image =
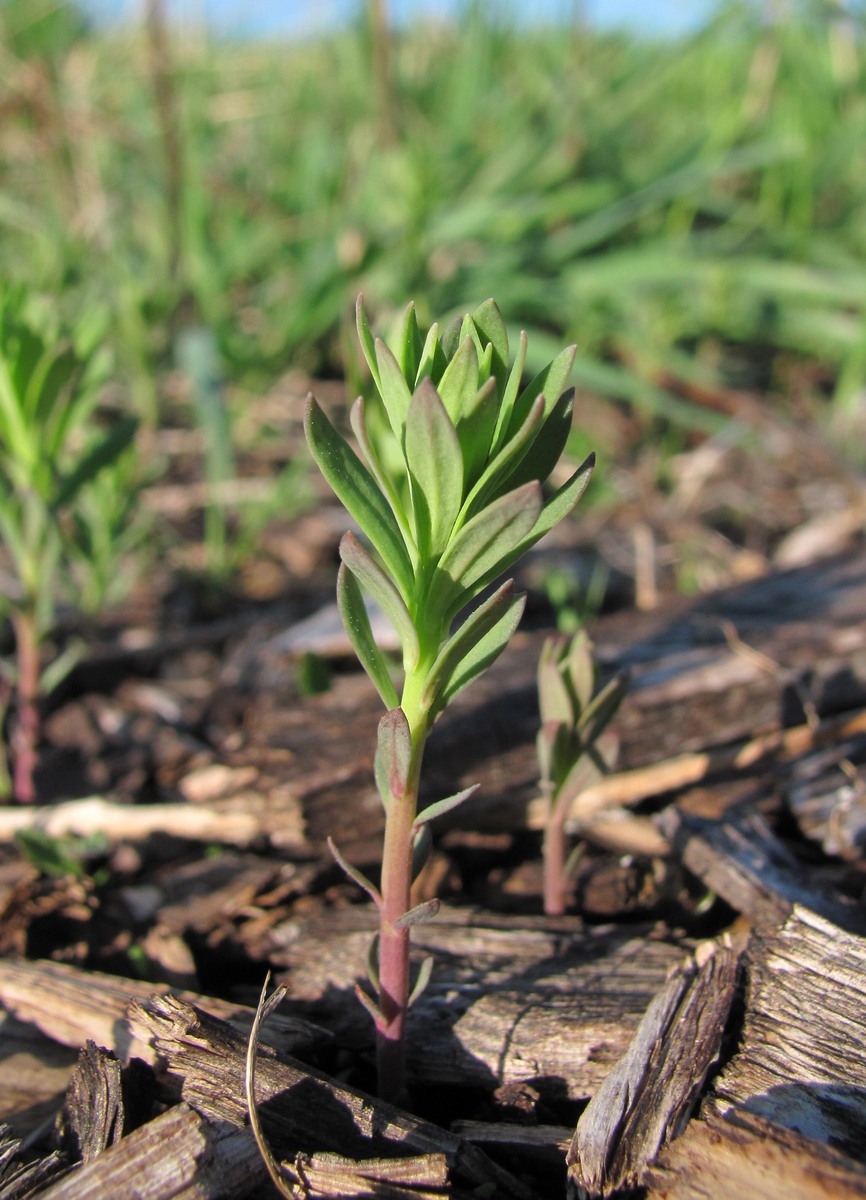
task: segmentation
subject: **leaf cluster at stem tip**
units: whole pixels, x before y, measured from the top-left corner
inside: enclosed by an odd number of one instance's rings
[[[387,420],[377,423],[360,397],[350,416],[360,455],[334,427],[313,396],[308,397],[305,424],[310,449],[326,479],[358,525],[370,546],[348,532],[340,545],[339,607],[353,646],[389,710],[400,702],[386,662],[375,642],[363,598],[364,592],[384,610],[399,636],[406,679],[402,703],[411,724],[431,722],[457,692],[483,671],[501,652],[517,626],[525,602],[510,582],[499,587],[452,633],[452,623],[465,608],[574,507],[588,483],[594,460],[592,455],[547,497],[541,490],[560,459],[571,428],[573,389],[564,390],[575,357],[575,347],[565,349],[526,386],[522,386],[527,344],[523,333],[512,363],[504,321],[493,299],[441,329],[436,323],[422,336],[412,303],[406,308],[398,335],[388,344],[372,334],[361,296],[357,303],[357,333]],[[391,465],[389,439],[399,447],[399,473]]]

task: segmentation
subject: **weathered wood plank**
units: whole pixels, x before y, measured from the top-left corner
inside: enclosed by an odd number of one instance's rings
[[[21,1021],[34,1025],[48,1037],[65,1046],[80,1048],[89,1040],[115,1053],[124,1062],[135,1056],[152,1062],[152,1054],[149,1044],[136,1041],[127,1024],[127,1011],[131,999],[155,992],[166,994],[172,990],[167,986],[128,979],[99,972],[83,971],[70,965],[43,960],[29,961],[0,960],[0,1005]],[[304,1020],[279,1012],[269,1021],[264,1041],[293,1051],[328,1039],[328,1032]],[[255,1010],[216,998],[181,991],[182,998],[226,1020],[237,1023],[239,1029],[247,1033],[252,1025]]]
[[[787,1129],[749,1111],[737,1110],[726,1119],[716,1114],[691,1122],[685,1134],[664,1151],[658,1164],[647,1173],[647,1200],[720,1200],[724,1197],[735,1197],[739,1200],[862,1200],[866,1195],[866,1169],[843,1154],[797,1130]]]
[[[866,1161],[866,938],[846,932],[814,913],[797,906],[781,929],[754,936],[749,949],[746,1012],[740,1050],[717,1079],[708,1109],[723,1115],[744,1109],[831,1145],[862,1163]]]
[[[458,1188],[490,1186],[502,1200],[532,1200],[530,1192],[507,1172],[490,1161],[483,1152],[449,1132],[337,1082],[287,1058],[270,1052],[260,1054],[256,1070],[258,1107],[262,1124],[277,1154],[292,1160],[298,1152],[306,1154],[323,1151],[359,1160],[418,1155],[443,1155],[448,1165],[450,1181]],[[141,1039],[151,1039],[169,1074],[179,1082],[183,1099],[202,1115],[219,1126],[243,1126],[246,1120],[245,1077],[246,1042],[232,1027],[167,995],[131,1005],[131,1019]]]
[[[415,927],[415,953],[434,956],[433,979],[408,1015],[409,1071],[414,1087],[440,1085],[493,1089],[508,1084],[530,1083],[541,1091],[575,1099],[588,1099],[623,1052],[648,1003],[663,984],[670,968],[683,960],[684,952],[677,944],[650,936],[650,926],[623,930],[584,926],[574,918],[532,921],[465,910],[444,910],[435,921]],[[366,1051],[373,1045],[371,1020],[352,996],[352,983],[366,976],[366,956],[376,917],[366,906],[288,922],[273,929],[268,959],[288,972],[280,978],[288,984],[293,1002],[306,1005],[309,1017],[333,1030],[340,1044]]]
[[[657,818],[661,829],[686,867],[733,907],[759,925],[775,925],[786,919],[797,904],[806,907],[847,928],[866,931],[866,909],[849,898],[816,885],[807,876],[799,862],[775,835],[760,814],[740,811],[723,821],[706,819],[687,812],[677,806],[671,806]]]
[[[688,1121],[708,1073],[718,1056],[736,987],[738,955],[730,945],[703,944],[694,958],[675,971],[649,1006],[627,1050],[593,1096],[579,1120],[568,1155],[569,1179],[587,1196],[607,1196],[636,1187],[664,1144],[676,1137]]]

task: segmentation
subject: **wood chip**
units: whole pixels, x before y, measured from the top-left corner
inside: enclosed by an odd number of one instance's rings
[[[688,1120],[711,1067],[717,1059],[736,986],[738,955],[730,946],[709,943],[700,947],[699,953],[672,974],[662,991],[652,1000],[626,1052],[596,1092],[579,1120],[568,1156],[569,1178],[587,1196],[606,1196],[636,1186],[665,1143],[677,1135]]]

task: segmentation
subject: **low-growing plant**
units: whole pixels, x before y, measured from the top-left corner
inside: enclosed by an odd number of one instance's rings
[[[473,602],[539,539],[574,508],[588,483],[594,461],[592,455],[547,497],[542,489],[559,461],[572,424],[573,390],[563,391],[575,356],[574,346],[563,351],[525,387],[521,387],[528,340],[522,333],[514,363],[510,363],[507,329],[493,299],[441,329],[437,323],[422,338],[413,304],[408,306],[397,338],[389,346],[371,334],[362,299],[358,298],[357,325],[360,342],[404,467],[396,481],[384,466],[387,450],[371,438],[367,404],[359,397],[351,411],[351,423],[361,454],[357,455],[310,395],[305,420],[308,443],[321,471],[369,541],[367,546],[350,531],[341,540],[337,595],[342,617],[357,656],[375,685],[387,710],[379,724],[374,776],[385,811],[384,849],[379,887],[332,850],[347,873],[368,892],[379,909],[380,927],[370,954],[370,979],[377,997],[356,989],[376,1025],[379,1094],[392,1100],[402,1092],[404,1073],[404,1025],[407,1010],[429,979],[431,960],[426,960],[412,985],[408,953],[412,926],[433,916],[439,904],[432,900],[412,908],[410,887],[430,848],[430,822],[465,801],[476,790],[472,787],[417,811],[423,751],[434,722],[459,691],[481,674],[505,648],[521,617],[525,600],[509,579],[474,607]],[[398,687],[373,635],[362,592],[377,602],[393,623],[402,647],[402,680]]]
[[[14,699],[12,792],[17,800],[31,803],[35,798],[33,775],[40,727],[40,704],[73,665],[79,649],[72,645],[48,663],[41,662],[45,639],[54,625],[58,599],[73,574],[97,554],[87,554],[88,536],[95,536],[97,523],[85,500],[88,488],[108,469],[116,465],[133,442],[136,420],[122,415],[106,424],[95,419],[97,403],[106,375],[107,362],[100,350],[102,328],[97,315],[65,337],[46,308],[21,290],[0,297],[0,530],[9,576],[0,596],[0,615],[10,620],[15,640],[15,661],[1,664]]]
[[[609,770],[616,752],[616,743],[607,729],[625,694],[626,680],[623,675],[615,676],[596,694],[596,665],[592,644],[585,630],[580,629],[571,640],[556,635],[547,639],[541,653],[538,670],[538,687],[541,721],[537,742],[541,792],[547,806],[543,844],[544,910],[549,916],[565,913],[579,848],[568,855],[566,821],[571,806],[579,794]]]

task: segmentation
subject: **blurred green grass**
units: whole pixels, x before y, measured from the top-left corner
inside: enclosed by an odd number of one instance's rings
[[[349,315],[356,292],[364,290],[380,324],[414,297],[422,320],[470,307],[493,294],[512,326],[529,330],[535,368],[565,339],[579,344],[575,381],[582,390],[625,405],[647,436],[664,427],[712,432],[726,416],[694,397],[701,388],[745,387],[780,397],[799,367],[835,410],[855,408],[866,376],[866,179],[862,155],[866,132],[863,24],[832,3],[722,6],[703,30],[677,43],[575,29],[510,28],[480,5],[470,6],[458,26],[430,24],[392,33],[387,80],[365,19],[343,32],[300,44],[236,44],[166,31],[154,0],[142,28],[100,35],[50,0],[7,0],[0,8],[0,276],[51,296],[63,314],[107,305],[124,384],[146,421],[160,419],[160,382],[185,326],[204,326],[215,339],[223,370],[241,392],[260,393],[290,366],[314,375],[359,377]]]

